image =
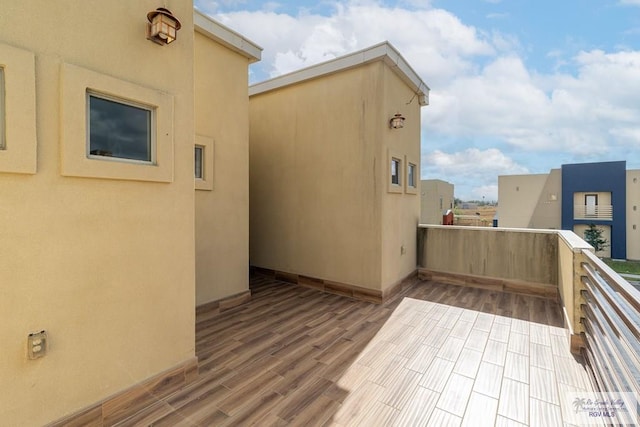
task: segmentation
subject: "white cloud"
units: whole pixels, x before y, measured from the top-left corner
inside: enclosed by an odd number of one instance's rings
[[[640,6],[640,0],[620,0],[620,4],[625,5],[629,5]]]
[[[573,57],[567,51],[551,50],[547,56],[558,59],[556,71],[541,73],[528,69],[525,60],[527,53],[516,36],[492,30],[481,30],[465,24],[450,12],[424,4],[416,8],[417,0],[405,0],[393,8],[375,0],[333,2],[333,8],[323,15],[303,11],[294,16],[267,10],[216,15],[217,19],[264,47],[261,74],[254,70],[251,78],[259,80],[292,71],[388,40],[395,45],[411,65],[431,88],[430,106],[423,108],[423,148],[433,149],[433,141],[447,141],[438,152],[432,152],[426,160],[446,157],[459,166],[455,170],[475,170],[482,160],[465,162],[474,152],[466,150],[472,140],[483,158],[493,158],[495,166],[485,165],[473,184],[467,177],[469,193],[496,180],[497,173],[522,173],[523,167],[501,153],[513,153],[523,163],[527,152],[546,163],[535,165],[536,173],[560,166],[559,161],[591,161],[624,159],[630,147],[639,147],[640,130],[640,51],[628,50],[613,52],[597,50],[584,51]],[[428,163],[429,177],[447,179],[445,166]],[[628,156],[628,167],[640,167],[639,156]],[[630,4],[640,4],[640,0],[625,0]]]
[[[294,17],[283,13],[265,12],[233,12],[215,16],[221,22],[253,40],[264,48],[261,67],[265,67],[270,76],[279,75],[388,40],[398,48],[414,68],[421,71],[424,79],[431,85],[438,86],[445,83],[453,76],[474,71],[473,57],[495,55],[495,49],[489,37],[485,37],[474,28],[463,24],[455,15],[440,9],[411,9],[399,7],[386,7],[375,1],[350,1],[345,3],[336,3],[333,13],[329,16],[305,13]]]
[[[422,175],[430,179],[436,177],[454,183],[456,196],[465,200],[475,199],[480,201],[483,195],[488,200],[497,200],[497,175],[524,174],[529,172],[527,168],[518,164],[495,147],[484,150],[469,148],[463,151],[452,153],[446,153],[440,150],[436,150],[422,154],[422,169],[427,173]]]

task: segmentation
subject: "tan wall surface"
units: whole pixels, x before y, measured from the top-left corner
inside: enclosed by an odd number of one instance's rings
[[[77,410],[194,357],[194,301],[193,80],[192,1],[170,0],[164,4],[181,20],[183,28],[171,46],[158,46],[145,39],[146,14],[160,5],[150,0],[105,2],[93,0],[61,4],[55,1],[4,1],[0,18],[0,41],[35,53],[36,81],[37,174],[23,175],[0,173],[0,237],[0,313],[4,313],[0,327],[1,354],[0,359],[0,419],[3,425],[40,425]],[[173,182],[165,183],[60,176],[61,114],[59,106],[64,102],[60,71],[63,61],[129,83],[170,94],[173,98]],[[48,355],[35,361],[26,360],[27,333],[47,329],[50,342]],[[138,165],[143,176],[147,166]]]
[[[381,155],[392,154],[402,158],[404,170],[402,177],[403,192],[390,192],[386,186],[382,197],[382,280],[381,289],[385,290],[399,282],[408,275],[416,270],[417,228],[420,218],[420,117],[421,108],[413,92],[389,67],[385,66],[382,70],[384,78],[384,98],[383,117],[379,122],[380,132],[383,137],[382,151]],[[416,190],[408,188],[407,177],[407,168],[410,161],[417,166]],[[399,111],[406,119],[402,129],[390,129],[388,122]],[[387,155],[387,167],[381,170],[383,174],[382,180],[388,185],[391,179],[389,171],[390,160]]]
[[[212,176],[204,178],[210,182],[212,190],[196,190],[196,301],[198,305],[236,294],[248,290],[249,240],[249,157],[248,69],[248,59],[228,49],[196,32],[195,41],[195,97],[196,105],[195,118],[196,134],[211,141],[213,154],[205,153],[205,161],[213,161]]]
[[[382,62],[370,64],[285,88],[252,96],[250,102],[250,259],[252,265],[370,288],[380,289],[381,219],[382,171],[386,163],[386,153],[383,158],[379,122],[384,120],[381,95],[383,89]]]
[[[570,324],[574,334],[579,334],[582,330],[582,326],[579,321],[582,314],[580,307],[581,296],[579,292],[582,286],[580,279],[582,272],[581,263],[584,257],[581,252],[584,250],[591,251],[593,250],[581,237],[570,231],[560,230],[558,232],[559,239],[558,260],[558,286],[560,295],[565,311],[565,317]]]
[[[627,232],[627,258],[633,260],[640,260],[640,170],[628,170],[627,173]]]
[[[424,239],[424,248],[419,265],[429,270],[517,280],[546,284],[558,284],[558,250],[557,235],[550,231],[518,230],[501,228],[444,226],[420,226],[426,229],[426,235]]]
[[[432,224],[441,225],[444,213],[449,209],[453,209],[454,199],[454,185],[441,180],[421,180],[421,210],[420,223],[425,224]]]
[[[532,215],[528,228],[545,229],[561,229],[562,217],[562,182],[561,184],[562,175],[560,169],[552,169],[547,178],[544,186],[540,194],[537,204],[534,209]]]
[[[498,176],[499,193],[498,198],[499,205],[498,216],[499,214],[498,225],[501,227],[506,227],[525,228],[530,227],[533,213],[541,198],[549,174],[538,174],[536,175],[520,175]]]

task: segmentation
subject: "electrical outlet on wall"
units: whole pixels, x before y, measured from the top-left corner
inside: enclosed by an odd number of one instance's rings
[[[44,329],[42,331],[34,333],[28,334],[28,358],[33,360],[42,357],[46,355],[48,342],[47,333]]]

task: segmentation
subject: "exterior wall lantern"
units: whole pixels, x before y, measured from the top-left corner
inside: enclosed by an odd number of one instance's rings
[[[393,129],[399,129],[404,127],[404,123],[405,119],[400,113],[396,113],[390,120],[390,128]]]
[[[161,45],[168,44],[174,41],[177,36],[177,31],[182,27],[179,21],[167,8],[157,8],[157,9],[148,13],[147,16],[149,22],[147,32],[147,39]]]

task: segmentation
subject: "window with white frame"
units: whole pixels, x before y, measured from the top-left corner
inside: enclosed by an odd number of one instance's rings
[[[416,165],[408,162],[407,179],[407,185],[410,187],[416,188],[417,187],[416,180]]]
[[[212,137],[201,135],[195,135],[194,154],[194,186],[195,190],[213,191],[214,167],[214,141]]]
[[[196,179],[204,179],[204,155],[205,147],[200,145],[196,145],[194,149],[194,171]]]
[[[0,150],[5,150],[5,104],[4,85],[4,69],[0,66]]]
[[[402,164],[401,160],[396,158],[392,158],[390,168],[391,166],[391,184],[398,185],[402,184],[401,183],[401,176]]]
[[[88,155],[107,157],[145,162],[153,162],[153,110],[145,106],[113,98],[88,91],[87,95],[88,109]]]

